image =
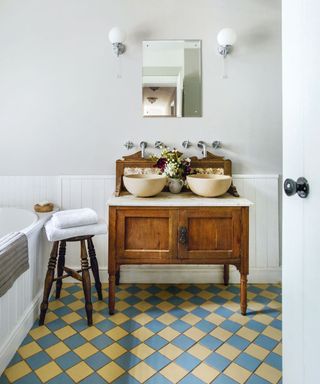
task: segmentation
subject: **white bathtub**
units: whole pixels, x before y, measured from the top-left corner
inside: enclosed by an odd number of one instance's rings
[[[0,375],[8,364],[21,343],[35,321],[38,314],[39,304],[41,297],[45,270],[48,258],[48,253],[46,243],[43,237],[42,230],[44,223],[48,220],[51,215],[45,214],[38,215],[31,211],[23,209],[17,208],[0,207],[0,239],[7,234],[14,232],[22,232],[26,234],[28,238],[29,260],[29,269],[18,278],[10,289],[0,299]]]

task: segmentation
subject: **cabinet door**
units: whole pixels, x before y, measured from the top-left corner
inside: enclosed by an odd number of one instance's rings
[[[241,239],[241,208],[235,207],[216,207],[212,208],[184,209],[180,211],[178,235],[179,247],[178,254],[181,259],[195,260],[193,262],[210,263],[219,263],[235,261],[240,259]]]
[[[164,262],[169,262],[177,254],[177,236],[178,212],[176,209],[152,208],[127,208],[117,210],[117,248],[116,252],[119,259],[128,263],[135,262],[149,264],[155,262],[159,263]]]

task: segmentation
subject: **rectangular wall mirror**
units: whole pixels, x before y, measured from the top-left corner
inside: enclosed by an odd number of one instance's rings
[[[201,62],[201,41],[197,40],[158,40],[156,41],[143,41],[143,79],[142,83],[143,117],[202,117],[202,85]]]

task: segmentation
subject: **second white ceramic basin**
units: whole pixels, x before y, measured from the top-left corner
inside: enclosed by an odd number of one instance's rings
[[[136,196],[141,197],[149,197],[154,196],[161,192],[165,185],[167,181],[167,177],[164,175],[149,174],[147,175],[140,174],[131,175],[123,176],[123,181],[127,191]]]
[[[189,186],[192,192],[198,195],[205,197],[217,197],[225,194],[228,190],[231,184],[232,180],[231,176],[224,175],[204,174],[196,174],[194,175],[187,175],[187,181]]]

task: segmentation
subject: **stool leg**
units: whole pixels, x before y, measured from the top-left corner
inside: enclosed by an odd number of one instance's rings
[[[94,245],[91,237],[87,241],[91,267],[92,271],[95,281],[95,287],[98,295],[98,299],[101,300],[103,299],[102,294],[102,287],[99,275],[99,269],[95,251]]]
[[[64,268],[65,264],[66,244],[66,241],[61,241],[60,243],[59,250],[59,254],[57,268],[57,278],[62,277],[63,275]],[[57,279],[56,284],[56,299],[59,299],[60,297],[62,285],[62,279]]]
[[[92,324],[92,312],[91,291],[91,283],[89,269],[88,257],[85,242],[85,240],[81,240],[81,260],[82,278],[82,282],[85,299],[85,306],[87,317],[87,321],[89,326],[93,325]]]
[[[118,286],[120,283],[120,267],[121,266],[117,265],[115,279],[115,284]]]
[[[229,266],[228,264],[224,264],[224,284],[226,287],[229,283]]]
[[[58,248],[59,244],[59,241],[53,242],[53,246],[51,251],[50,258],[48,263],[48,267],[45,279],[43,298],[40,309],[40,315],[39,324],[40,326],[44,324],[44,323],[46,312],[48,308],[48,301],[54,278]]]

